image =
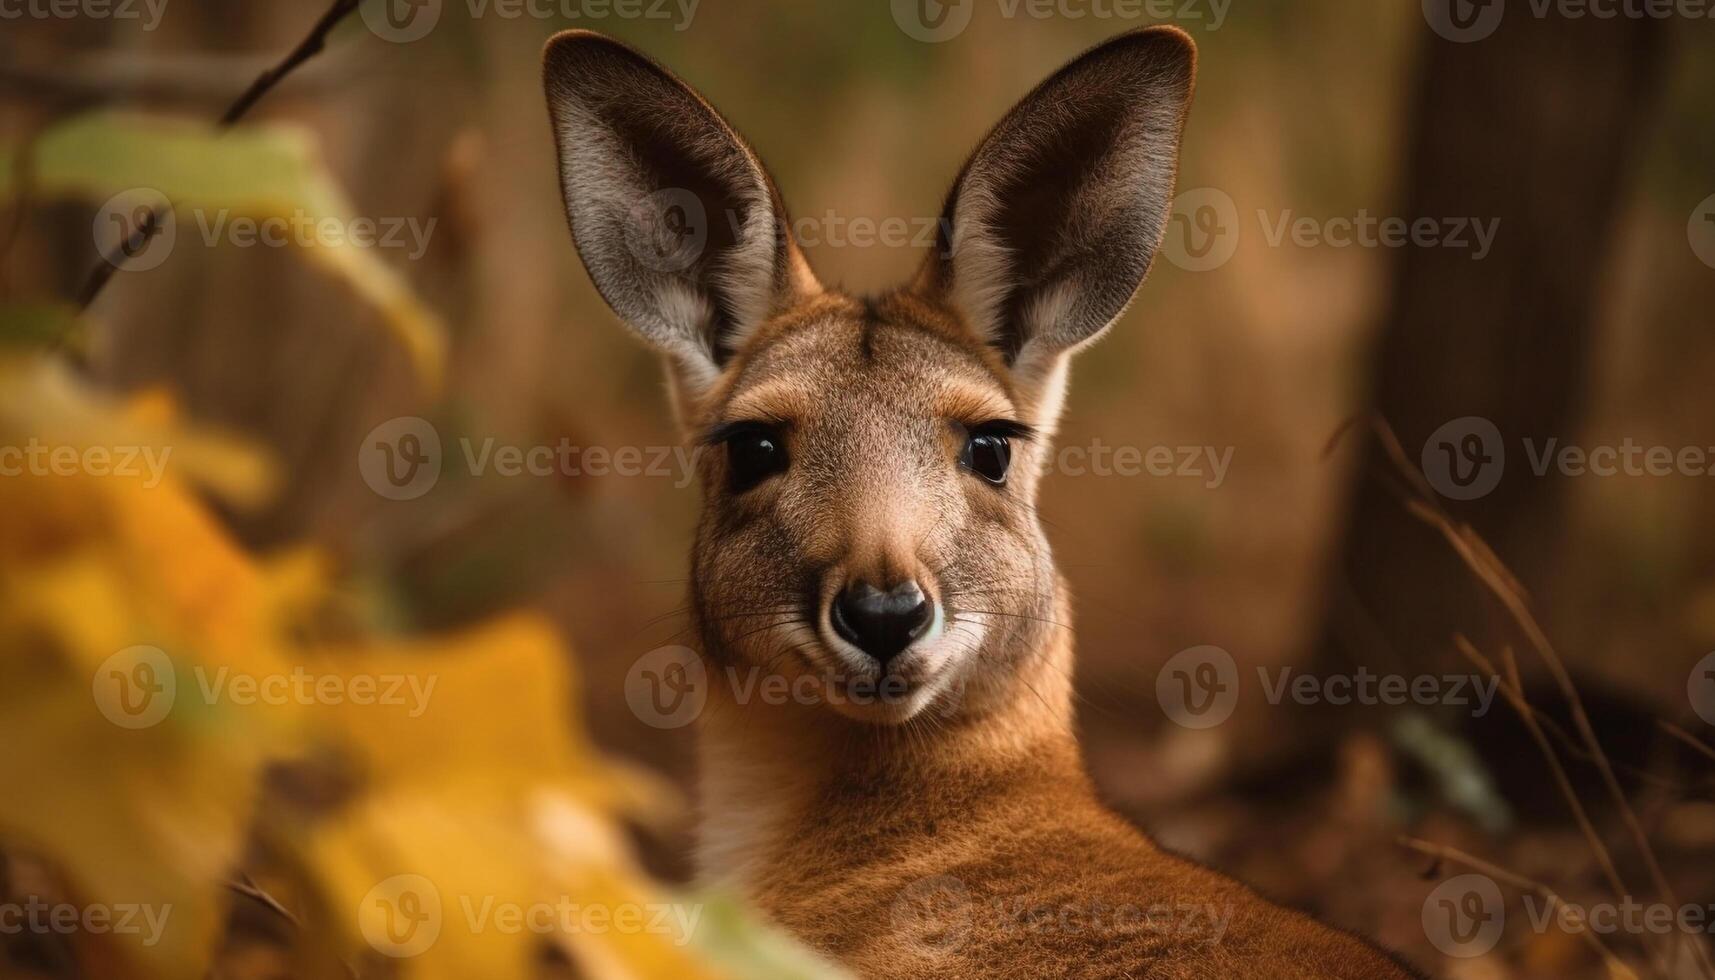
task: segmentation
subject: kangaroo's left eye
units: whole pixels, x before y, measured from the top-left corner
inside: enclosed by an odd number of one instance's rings
[[[728,456],[730,489],[736,493],[742,493],[787,468],[788,460],[784,439],[775,427],[751,424],[734,427],[722,437]]]
[[[1010,465],[1011,455],[1010,438],[1006,434],[978,429],[968,435],[960,457],[960,464],[994,485],[1004,485]]]

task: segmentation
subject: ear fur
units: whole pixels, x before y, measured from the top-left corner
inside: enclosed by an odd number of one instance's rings
[[[598,291],[622,320],[671,359],[678,398],[692,396],[709,385],[735,349],[768,317],[820,288],[791,237],[781,197],[754,152],[712,107],[680,79],[620,42],[593,32],[577,30],[556,34],[544,50],[544,81],[558,155],[564,204],[578,251]]]
[[[916,290],[951,307],[1057,409],[1059,387],[1064,383],[1064,355],[1099,336],[1122,314],[1146,275],[1165,230],[1172,201],[1180,140],[1195,81],[1195,47],[1189,36],[1175,27],[1152,27],[1116,37],[1070,62],[1024,97],[985,138],[957,178],[944,207],[941,238],[916,281]]]

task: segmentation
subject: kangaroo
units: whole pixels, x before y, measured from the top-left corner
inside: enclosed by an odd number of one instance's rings
[[[1075,59],[1029,93],[984,139],[952,185],[935,247],[909,286],[864,298],[821,285],[793,237],[780,194],[753,150],[705,100],[669,72],[619,42],[585,30],[559,33],[545,47],[545,85],[572,237],[594,285],[619,317],[665,356],[671,400],[697,455],[703,505],[692,558],[691,607],[709,694],[699,722],[700,872],[711,883],[732,889],[799,939],[866,978],[1405,977],[1416,974],[1367,942],[1265,900],[1240,883],[1167,852],[1098,802],[1073,734],[1069,601],[1033,507],[1067,386],[1069,356],[1107,331],[1133,300],[1165,232],[1195,71],[1195,46],[1182,30],[1154,27],[1116,37]],[[791,697],[762,698],[746,678],[785,681]]]

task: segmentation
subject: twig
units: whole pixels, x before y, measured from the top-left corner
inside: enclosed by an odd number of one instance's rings
[[[293,913],[246,874],[241,874],[241,878],[227,881],[225,886],[234,893],[252,900],[276,914],[294,927],[302,925],[297,916]]]
[[[1658,718],[1655,723],[1665,733],[1688,746],[1711,761],[1715,761],[1715,749],[1682,727]]]
[[[358,8],[360,0],[332,0],[330,7],[314,24],[305,38],[275,66],[263,72],[218,120],[217,128],[226,129],[238,122],[257,102],[297,68],[323,50],[333,28]],[[150,209],[135,232],[100,260],[87,277],[78,297],[80,308],[87,309],[99,295],[128,257],[137,254],[159,230],[158,214]]]
[[[302,932],[303,924],[299,918],[257,883],[247,874],[240,872],[238,878],[226,880],[225,886],[231,892],[254,902],[266,910],[278,916],[296,931]],[[339,965],[351,980],[357,980],[359,974],[349,963],[340,958]]]
[[[1508,676],[1504,677],[1486,657],[1462,634],[1456,634],[1454,640],[1456,649],[1481,670],[1494,676],[1503,695],[1520,717],[1548,764],[1557,786],[1570,805],[1576,821],[1613,892],[1618,896],[1630,894],[1607,848],[1576,792],[1565,769],[1537,720],[1535,712],[1525,699],[1514,662],[1508,655]]]
[[[262,73],[256,80],[222,116],[218,125],[223,128],[233,125],[258,101],[270,90],[299,66],[324,50],[327,37],[343,19],[358,8],[359,0],[333,0],[331,6],[315,24],[305,39],[275,67]]]
[[[1548,902],[1550,913],[1556,906],[1572,908],[1561,896],[1546,884],[1501,867],[1452,847],[1401,835],[1395,841],[1402,846],[1432,858],[1437,861],[1462,865],[1489,877],[1538,894]],[[1635,972],[1609,950],[1592,929],[1574,930],[1603,961],[1612,976],[1635,977]]]
[[[1662,868],[1645,831],[1617,779],[1614,770],[1593,729],[1574,682],[1527,603],[1525,591],[1500,558],[1470,526],[1454,520],[1440,507],[1432,491],[1427,492],[1424,478],[1411,465],[1395,434],[1383,418],[1373,418],[1371,427],[1397,473],[1416,489],[1415,497],[1404,499],[1406,510],[1440,532],[1465,564],[1503,605],[1550,673],[1571,711],[1575,729],[1591,757],[1659,896],[1675,907],[1680,903]],[[1715,967],[1702,941],[1691,940],[1703,976],[1715,978]]]

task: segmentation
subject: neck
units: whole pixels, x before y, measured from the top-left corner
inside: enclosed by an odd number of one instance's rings
[[[747,892],[809,836],[876,832],[876,820],[898,821],[895,833],[977,820],[1001,798],[1044,790],[1090,797],[1072,730],[1069,633],[1057,630],[1047,646],[1024,657],[1015,673],[1001,680],[971,681],[953,713],[889,728],[848,720],[826,705],[739,703],[720,671],[712,671],[711,699],[703,715],[699,749],[701,808],[698,855],[701,874],[708,883]]]

